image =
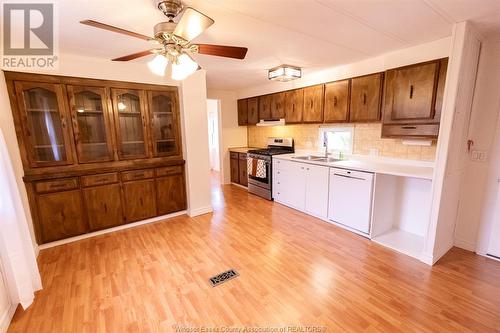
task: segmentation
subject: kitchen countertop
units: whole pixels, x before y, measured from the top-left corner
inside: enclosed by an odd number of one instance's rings
[[[320,156],[323,154],[313,153],[297,153],[293,154],[276,155],[272,157],[276,159],[289,160],[297,162],[311,164],[355,170],[398,176],[424,179],[433,180],[434,162],[429,162],[405,160],[394,159],[378,157],[355,155],[350,156],[344,160],[331,163],[315,161],[294,159],[293,156],[302,156],[309,155]]]
[[[248,150],[257,149],[259,148],[249,147],[234,147],[232,148],[228,148],[230,152],[245,153],[249,152],[248,151]]]

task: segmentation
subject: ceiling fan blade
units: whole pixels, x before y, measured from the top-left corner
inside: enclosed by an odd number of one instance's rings
[[[113,61],[129,61],[135,59],[152,54],[156,54],[155,53],[154,51],[157,49],[152,49],[144,51],[124,56],[117,58],[111,60]]]
[[[126,35],[134,37],[148,41],[153,40],[151,37],[137,33],[123,29],[106,24],[99,22],[91,20],[82,20],[84,21],[80,21],[80,23],[86,25],[106,30]]]
[[[200,12],[192,8],[187,7],[184,12],[181,18],[177,24],[173,34],[177,36],[182,38],[187,41],[190,41],[198,36],[209,27],[214,24],[214,20]]]
[[[198,47],[198,53],[201,54],[216,56],[232,58],[239,59],[244,59],[248,50],[247,48],[241,47],[227,46],[207,44],[196,44]]]

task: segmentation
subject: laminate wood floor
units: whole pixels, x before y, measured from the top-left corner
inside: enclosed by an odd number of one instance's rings
[[[194,218],[182,216],[41,251],[38,259],[44,287],[37,295],[34,303],[26,312],[18,309],[8,332],[176,332],[177,327],[199,331],[204,328],[242,327],[279,328],[299,325],[316,326],[325,332],[500,332],[500,263],[457,248],[452,249],[436,266],[430,267],[416,260],[383,247],[361,237],[278,204],[260,199],[235,186],[227,185],[220,189],[215,182],[212,193],[216,212]],[[214,288],[209,285],[208,278],[231,268],[237,269],[240,276]],[[308,329],[304,327],[290,327],[287,332],[297,329]]]

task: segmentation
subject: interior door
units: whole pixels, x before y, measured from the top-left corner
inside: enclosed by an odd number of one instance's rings
[[[113,153],[111,135],[111,124],[107,104],[108,99],[105,88],[95,87],[69,86],[67,88],[71,112],[75,142],[79,163],[113,161]]]
[[[118,150],[118,155],[121,160],[141,158],[146,158],[148,154],[146,120],[144,109],[145,103],[144,91],[136,90],[112,89],[112,96],[115,119],[116,134]]]
[[[4,274],[3,264],[0,260],[0,318],[7,318],[7,317],[13,306],[10,298],[9,291],[8,291]]]
[[[33,82],[16,82],[15,86],[20,112],[21,121],[29,162],[32,167],[38,167],[64,165],[73,164],[71,144],[71,132],[66,120],[68,116],[62,86],[58,84],[54,84]]]
[[[176,156],[180,154],[180,135],[179,130],[177,127],[178,110],[176,92],[152,91],[148,91],[148,100],[153,143],[153,148],[154,156]]]

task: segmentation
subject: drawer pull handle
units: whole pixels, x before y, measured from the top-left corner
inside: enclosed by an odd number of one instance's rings
[[[405,129],[412,129],[413,130],[418,128],[415,126],[403,126],[400,128]]]
[[[414,86],[412,84],[410,87],[410,94],[409,98],[412,99],[413,97],[414,90]]]
[[[363,105],[366,105],[367,100],[366,93],[363,93]]]
[[[333,100],[333,104],[335,108],[336,107],[338,102],[338,100],[336,96],[335,96]]]
[[[104,203],[104,210],[106,214],[107,212],[107,205],[108,204]]]
[[[144,199],[140,198],[140,205],[143,206],[143,200]]]
[[[63,188],[67,186],[67,184],[61,183],[57,184],[52,184],[51,183],[50,188],[56,189],[59,188]]]

